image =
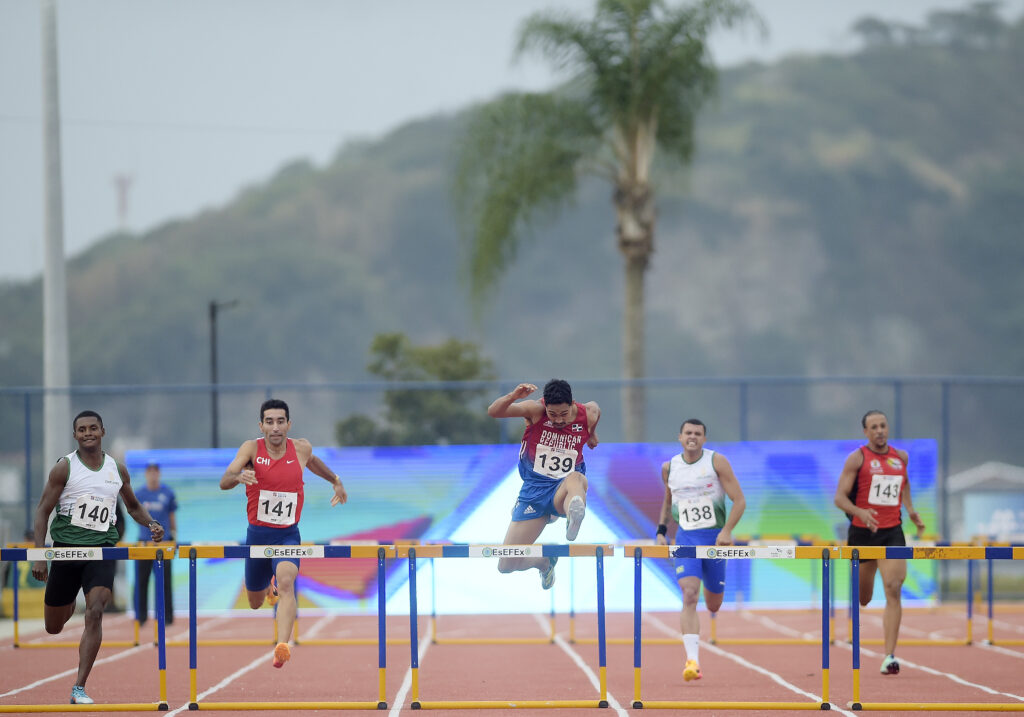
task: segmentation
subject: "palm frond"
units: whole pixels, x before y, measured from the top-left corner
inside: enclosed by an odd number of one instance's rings
[[[463,139],[457,148],[456,165],[453,186],[454,203],[463,239],[468,246],[467,272],[472,296],[478,303],[488,295],[487,289],[515,257],[522,232],[539,212],[563,206],[575,193],[580,158],[591,154],[601,135],[584,102],[553,94],[509,94],[480,107],[469,120]]]

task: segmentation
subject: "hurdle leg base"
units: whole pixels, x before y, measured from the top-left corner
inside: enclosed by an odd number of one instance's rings
[[[157,705],[157,710],[160,711],[168,711],[169,707],[167,703],[166,702],[162,702]]]
[[[378,702],[377,707],[378,710],[384,710],[388,709],[388,706],[386,702],[380,701],[382,702]]]
[[[643,705],[642,701],[637,700],[632,703],[632,708],[635,709],[643,709]]]
[[[849,705],[851,709],[855,711],[858,711],[862,710],[862,704],[859,702],[854,702]]]
[[[194,702],[190,702],[187,708],[191,711],[198,711],[199,707],[198,703]]]
[[[421,703],[418,701],[413,701],[410,706],[412,710],[417,710],[421,709]]]
[[[827,710],[831,710],[831,704],[828,702],[824,702],[820,704],[820,710],[827,711]]]
[[[599,700],[598,705],[599,708],[608,708],[610,703],[606,700]]]

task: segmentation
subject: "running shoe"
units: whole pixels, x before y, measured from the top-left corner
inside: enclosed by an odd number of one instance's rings
[[[684,681],[690,681],[700,679],[703,677],[699,666],[697,660],[687,660],[684,667],[683,674]]]
[[[273,666],[276,668],[281,668],[290,658],[290,648],[288,644],[282,642],[277,644],[273,652]]]
[[[900,666],[894,655],[890,654],[885,657],[881,665],[880,671],[882,675],[891,674],[899,674]]]
[[[545,590],[549,590],[553,585],[555,581],[555,565],[558,559],[557,557],[549,557],[549,566],[547,570],[541,572],[542,588]]]
[[[575,496],[570,500],[567,510],[566,541],[573,541],[577,537],[581,524],[586,512],[586,506],[585,502],[581,496]]]
[[[84,686],[74,685],[71,692],[70,700],[70,704],[94,704],[94,700],[89,697],[84,690]]]
[[[278,601],[279,597],[278,589],[276,583],[276,576],[272,576],[271,582],[269,587],[269,591],[267,595],[267,602],[270,607],[275,606]]]

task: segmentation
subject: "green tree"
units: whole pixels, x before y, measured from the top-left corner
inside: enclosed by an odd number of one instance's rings
[[[477,306],[516,254],[523,233],[540,212],[554,213],[574,197],[580,177],[593,174],[611,182],[618,246],[624,260],[623,366],[626,379],[645,376],[645,276],[654,248],[656,211],[651,171],[657,150],[685,165],[693,158],[695,117],[716,86],[716,72],[707,48],[707,35],[714,27],[759,20],[745,0],[705,0],[674,8],[659,0],[599,0],[593,19],[586,20],[555,13],[538,13],[528,18],[521,28],[516,55],[535,50],[573,77],[566,86],[550,93],[512,93],[479,107],[470,118],[459,148],[453,190],[456,209],[469,250],[467,262],[471,293]],[[626,440],[637,441],[644,438],[645,395],[639,385],[624,388],[624,425]],[[553,280],[572,281],[571,271],[552,271]]]
[[[339,445],[391,445],[468,444],[494,442],[499,439],[499,426],[486,413],[487,387],[467,389],[421,389],[397,388],[384,391],[384,425],[365,415],[354,415],[336,423],[335,435]],[[452,339],[435,346],[414,346],[403,333],[377,334],[371,345],[372,360],[366,368],[373,374],[389,381],[399,382],[446,381],[492,381],[496,379],[492,361],[482,355],[475,344]]]

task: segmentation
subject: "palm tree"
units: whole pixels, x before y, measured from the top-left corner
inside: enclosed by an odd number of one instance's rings
[[[553,213],[572,200],[581,177],[595,175],[610,181],[617,220],[616,233],[625,268],[623,341],[625,379],[639,379],[645,375],[644,279],[654,248],[656,211],[650,170],[657,150],[685,165],[693,157],[695,116],[716,87],[716,74],[707,46],[707,35],[713,27],[760,20],[744,0],[702,0],[680,7],[669,7],[661,0],[598,0],[594,18],[585,20],[551,12],[532,15],[522,25],[516,55],[536,50],[573,78],[563,87],[548,93],[510,93],[474,110],[459,145],[453,190],[457,214],[468,245],[468,276],[475,307],[481,305],[487,291],[515,256],[527,228],[540,212]],[[641,383],[627,380],[623,395],[625,437],[631,441],[643,440],[645,401]]]

